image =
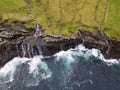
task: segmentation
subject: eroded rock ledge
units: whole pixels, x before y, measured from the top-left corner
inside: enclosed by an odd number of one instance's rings
[[[100,50],[104,54],[105,58],[114,58],[119,59],[120,57],[120,41],[115,39],[112,39],[107,37],[107,39],[109,43],[109,45],[107,44],[103,36],[100,34],[93,32],[95,33],[92,33],[88,31],[80,31],[80,34],[78,35],[73,35],[68,37],[60,35],[43,35],[38,37],[34,37],[33,34],[34,34],[34,30],[31,29],[31,32],[30,30],[28,31],[24,29],[18,29],[20,28],[10,30],[10,28],[6,30],[1,30],[0,33],[0,65],[2,66],[7,62],[13,58],[17,56],[19,56],[24,57],[24,56],[28,57],[32,57],[32,56],[41,54],[45,56],[49,56],[54,54],[55,53],[59,52],[61,50],[67,50],[71,48],[73,48],[77,45],[82,43],[83,44],[88,48],[96,48]],[[109,53],[106,53],[108,50],[109,47]]]

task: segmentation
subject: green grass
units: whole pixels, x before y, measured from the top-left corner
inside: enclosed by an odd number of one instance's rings
[[[27,13],[29,9],[26,7],[26,3],[22,0],[0,0],[0,16],[2,17],[3,21],[7,19],[10,19],[19,20],[23,17],[27,15],[26,11]]]
[[[30,23],[26,22],[36,17],[38,22],[45,30],[45,32],[51,34],[49,33],[60,34],[69,35],[72,33],[77,33],[77,30],[80,29],[84,30],[84,29],[92,31],[94,30],[93,27],[100,26],[96,22],[94,18],[95,18],[95,9],[97,0],[0,0],[0,17],[2,17],[2,21],[1,22],[7,19],[7,20],[12,19],[13,20],[26,21],[25,27],[33,27],[32,23]],[[105,33],[111,37],[113,37],[120,38],[120,9],[119,4],[120,6],[120,1],[118,0],[110,0],[109,9],[108,7],[107,17],[103,25],[103,28],[109,28],[109,30]],[[97,21],[100,22],[103,20],[103,13],[105,9],[105,2],[108,0],[100,0],[100,5],[97,12]],[[29,9],[29,8],[26,2],[24,1],[29,1],[29,5],[30,5],[33,7],[32,14],[31,13],[28,17]],[[42,1],[42,4],[39,2]]]
[[[14,8],[18,8],[24,6],[26,4],[21,0],[0,0],[0,9],[4,9],[5,10],[11,8],[9,9]]]
[[[120,39],[120,0],[111,0],[110,7],[109,5],[108,18],[106,23],[106,27],[107,26],[111,28],[112,29],[108,31],[108,35],[111,35],[113,37],[119,37]]]

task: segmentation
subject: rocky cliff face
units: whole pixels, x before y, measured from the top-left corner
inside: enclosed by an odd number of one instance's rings
[[[106,41],[102,35],[97,33],[93,33],[86,31],[78,31],[80,32],[79,35],[72,35],[68,37],[60,35],[44,35],[44,34],[40,36],[36,37],[33,36],[35,31],[33,30],[35,29],[26,29],[20,26],[13,28],[9,26],[8,26],[4,28],[3,27],[0,31],[0,65],[2,66],[7,62],[16,56],[19,56],[24,57],[24,56],[28,57],[32,57],[35,55],[39,55],[41,54],[45,56],[50,56],[57,52],[58,52],[61,50],[67,50],[74,47],[79,44],[83,44],[88,48],[95,48],[100,49],[107,59],[108,58],[120,58],[120,41],[115,39],[107,38],[108,43],[106,43]]]

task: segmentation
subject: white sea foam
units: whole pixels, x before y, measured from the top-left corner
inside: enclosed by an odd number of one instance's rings
[[[20,71],[22,69],[19,67],[18,66],[23,64],[24,63],[29,65],[29,70],[28,74],[29,72],[32,76],[31,75],[31,79],[34,79],[33,81],[31,80],[29,83],[28,81],[29,85],[38,85],[40,80],[49,78],[49,76],[50,78],[52,74],[51,72],[48,68],[47,64],[45,62],[41,61],[42,56],[41,58],[41,56],[36,56],[33,58],[24,58],[16,57],[12,60],[7,63],[6,64],[3,68],[0,69],[0,81],[3,81],[1,82],[0,83],[4,83],[11,82],[15,79],[15,74],[17,69],[19,68]],[[42,70],[42,72],[38,72],[41,70]]]
[[[32,58],[24,58],[16,57],[12,60],[7,63],[4,67],[0,69],[0,81],[3,81],[1,82],[0,83],[12,82],[14,80],[14,76],[16,71],[18,68],[18,66],[25,63],[26,64],[29,66],[28,68],[29,72],[28,70],[28,76],[30,73],[30,78],[31,79],[27,78],[28,79],[27,86],[34,86],[39,84],[40,80],[46,79],[51,77],[52,75],[52,73],[48,66],[46,62],[45,62],[41,60],[46,57],[41,56],[35,56]],[[57,53],[54,55],[53,55],[56,59],[57,62],[61,60],[64,62],[65,62],[65,64],[68,68],[68,70],[72,62],[73,63],[76,59],[75,60],[76,55],[77,57],[81,56],[79,57],[83,57],[87,60],[89,60],[92,58],[90,58],[91,56],[95,57],[104,62],[109,66],[113,65],[114,64],[118,64],[120,63],[119,60],[113,59],[108,60],[104,58],[104,57],[100,51],[101,50],[95,49],[88,49],[83,46],[83,45],[79,45],[74,49],[70,49],[66,51],[61,51]]]
[[[96,49],[92,49],[92,55],[96,57],[99,57],[99,51]]]
[[[30,60],[31,59],[23,58],[22,59],[19,57],[15,57],[15,58],[7,63],[4,67],[0,69],[0,78],[4,77],[8,77],[7,81],[6,82],[10,81],[11,83],[14,79],[14,74],[18,66],[19,65],[25,62]]]
[[[29,66],[29,73],[33,73],[33,72],[41,62],[41,57],[40,56],[36,56],[32,58],[31,62],[28,62]]]
[[[77,46],[76,47],[75,49],[83,50],[87,50],[87,48],[84,48],[86,47],[81,44]]]
[[[118,65],[119,63],[120,65],[120,61],[116,59],[104,59],[104,61],[108,64],[106,65],[110,66],[114,64]]]
[[[74,49],[71,49],[67,51],[61,51],[55,54],[54,56],[56,56],[56,60],[57,62],[61,60],[63,61],[68,68],[70,67],[71,63],[75,61],[75,59],[71,56],[72,54],[71,50],[73,50]]]
[[[41,80],[45,79],[50,78],[52,74],[51,70],[50,70],[45,62],[40,59],[44,58],[41,56],[35,56],[35,58],[34,56],[30,62],[28,62],[29,68],[29,74],[33,75],[31,76],[33,77],[29,78],[28,82],[26,84],[27,87],[32,86],[37,86]]]

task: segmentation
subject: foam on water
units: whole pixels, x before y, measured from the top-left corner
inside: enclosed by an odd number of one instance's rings
[[[110,65],[116,64],[116,65],[120,64],[120,61],[116,59],[104,59],[104,61],[108,64],[106,65],[112,66]]]
[[[26,73],[25,71],[26,79],[25,77],[24,83],[25,83],[27,87],[32,86],[37,86],[41,80],[42,80],[46,79],[51,78],[52,74],[52,72],[45,61],[41,60],[46,57],[44,57],[40,55],[41,56],[35,56],[32,58],[24,58],[16,57],[7,63],[6,64],[3,68],[0,69],[0,83],[4,83],[11,82],[15,80],[16,70],[22,70],[22,68],[18,66],[22,65],[25,66],[23,65],[28,65],[28,68],[26,68]],[[101,50],[95,49],[88,49],[86,48],[82,45],[78,45],[77,47],[73,49],[69,49],[68,51],[61,51],[57,53],[54,55],[52,56],[55,57],[56,62],[64,62],[67,68],[66,70],[68,71],[71,66],[72,63],[77,60],[76,57],[84,57],[86,61],[87,60],[96,60],[92,57],[96,58],[102,62],[105,62],[110,68],[113,65],[117,65],[118,67],[120,66],[119,61],[115,59],[108,60],[107,61],[104,57],[100,51]],[[120,69],[112,69],[118,72],[120,72]],[[114,66],[111,68],[115,68]],[[49,58],[51,58],[50,56]]]
[[[69,51],[61,51],[55,54],[56,57],[57,55],[57,60],[62,60],[59,58],[68,58],[64,60],[67,60],[68,64],[69,64],[75,61],[75,59],[71,56],[74,55],[78,56],[82,56],[87,60],[92,60],[91,57],[91,56],[95,57],[103,62],[104,62],[109,66],[114,65],[112,64],[117,65],[119,65],[120,64],[120,60],[114,59],[105,59],[103,55],[100,50],[96,49],[92,48],[94,49],[88,49],[84,47],[86,46],[84,46],[80,44],[81,45],[76,46],[76,48],[72,49],[67,50]]]
[[[29,72],[27,72],[31,75],[33,75],[29,78],[28,79],[28,80],[26,84],[27,87],[32,86],[37,86],[41,80],[43,80],[51,77],[52,74],[46,63],[43,61],[42,60],[43,57],[41,56],[34,56],[31,61],[32,62],[28,62],[29,68]]]
[[[84,46],[80,44],[81,45],[76,46],[75,50],[76,49],[83,50],[89,50],[84,47],[86,46]]]
[[[40,80],[48,78],[52,75],[51,71],[49,70],[46,63],[42,61],[41,60],[42,56],[36,56],[33,58],[24,58],[16,57],[5,65],[4,67],[0,69],[0,81],[1,81],[0,83],[5,83],[12,82],[15,78],[15,74],[17,69],[19,68],[21,71],[21,68],[19,66],[23,64],[29,65],[29,68],[28,68],[30,75],[31,79],[34,79],[33,83],[32,81],[28,82],[30,84],[27,84],[27,86],[34,85],[38,85]],[[42,72],[39,71],[42,70]]]
[[[19,65],[25,62],[31,60],[27,58],[22,58],[22,59],[19,57],[15,57],[15,58],[7,63],[4,67],[0,69],[0,79],[4,77],[8,77],[7,81],[5,81],[5,82],[9,82],[8,81],[11,82],[14,80],[14,74],[18,66]]]
[[[32,59],[31,62],[28,62],[29,66],[29,73],[33,73],[37,68],[37,66],[41,63],[43,62],[41,60],[42,56],[36,56],[32,58],[30,59]]]

